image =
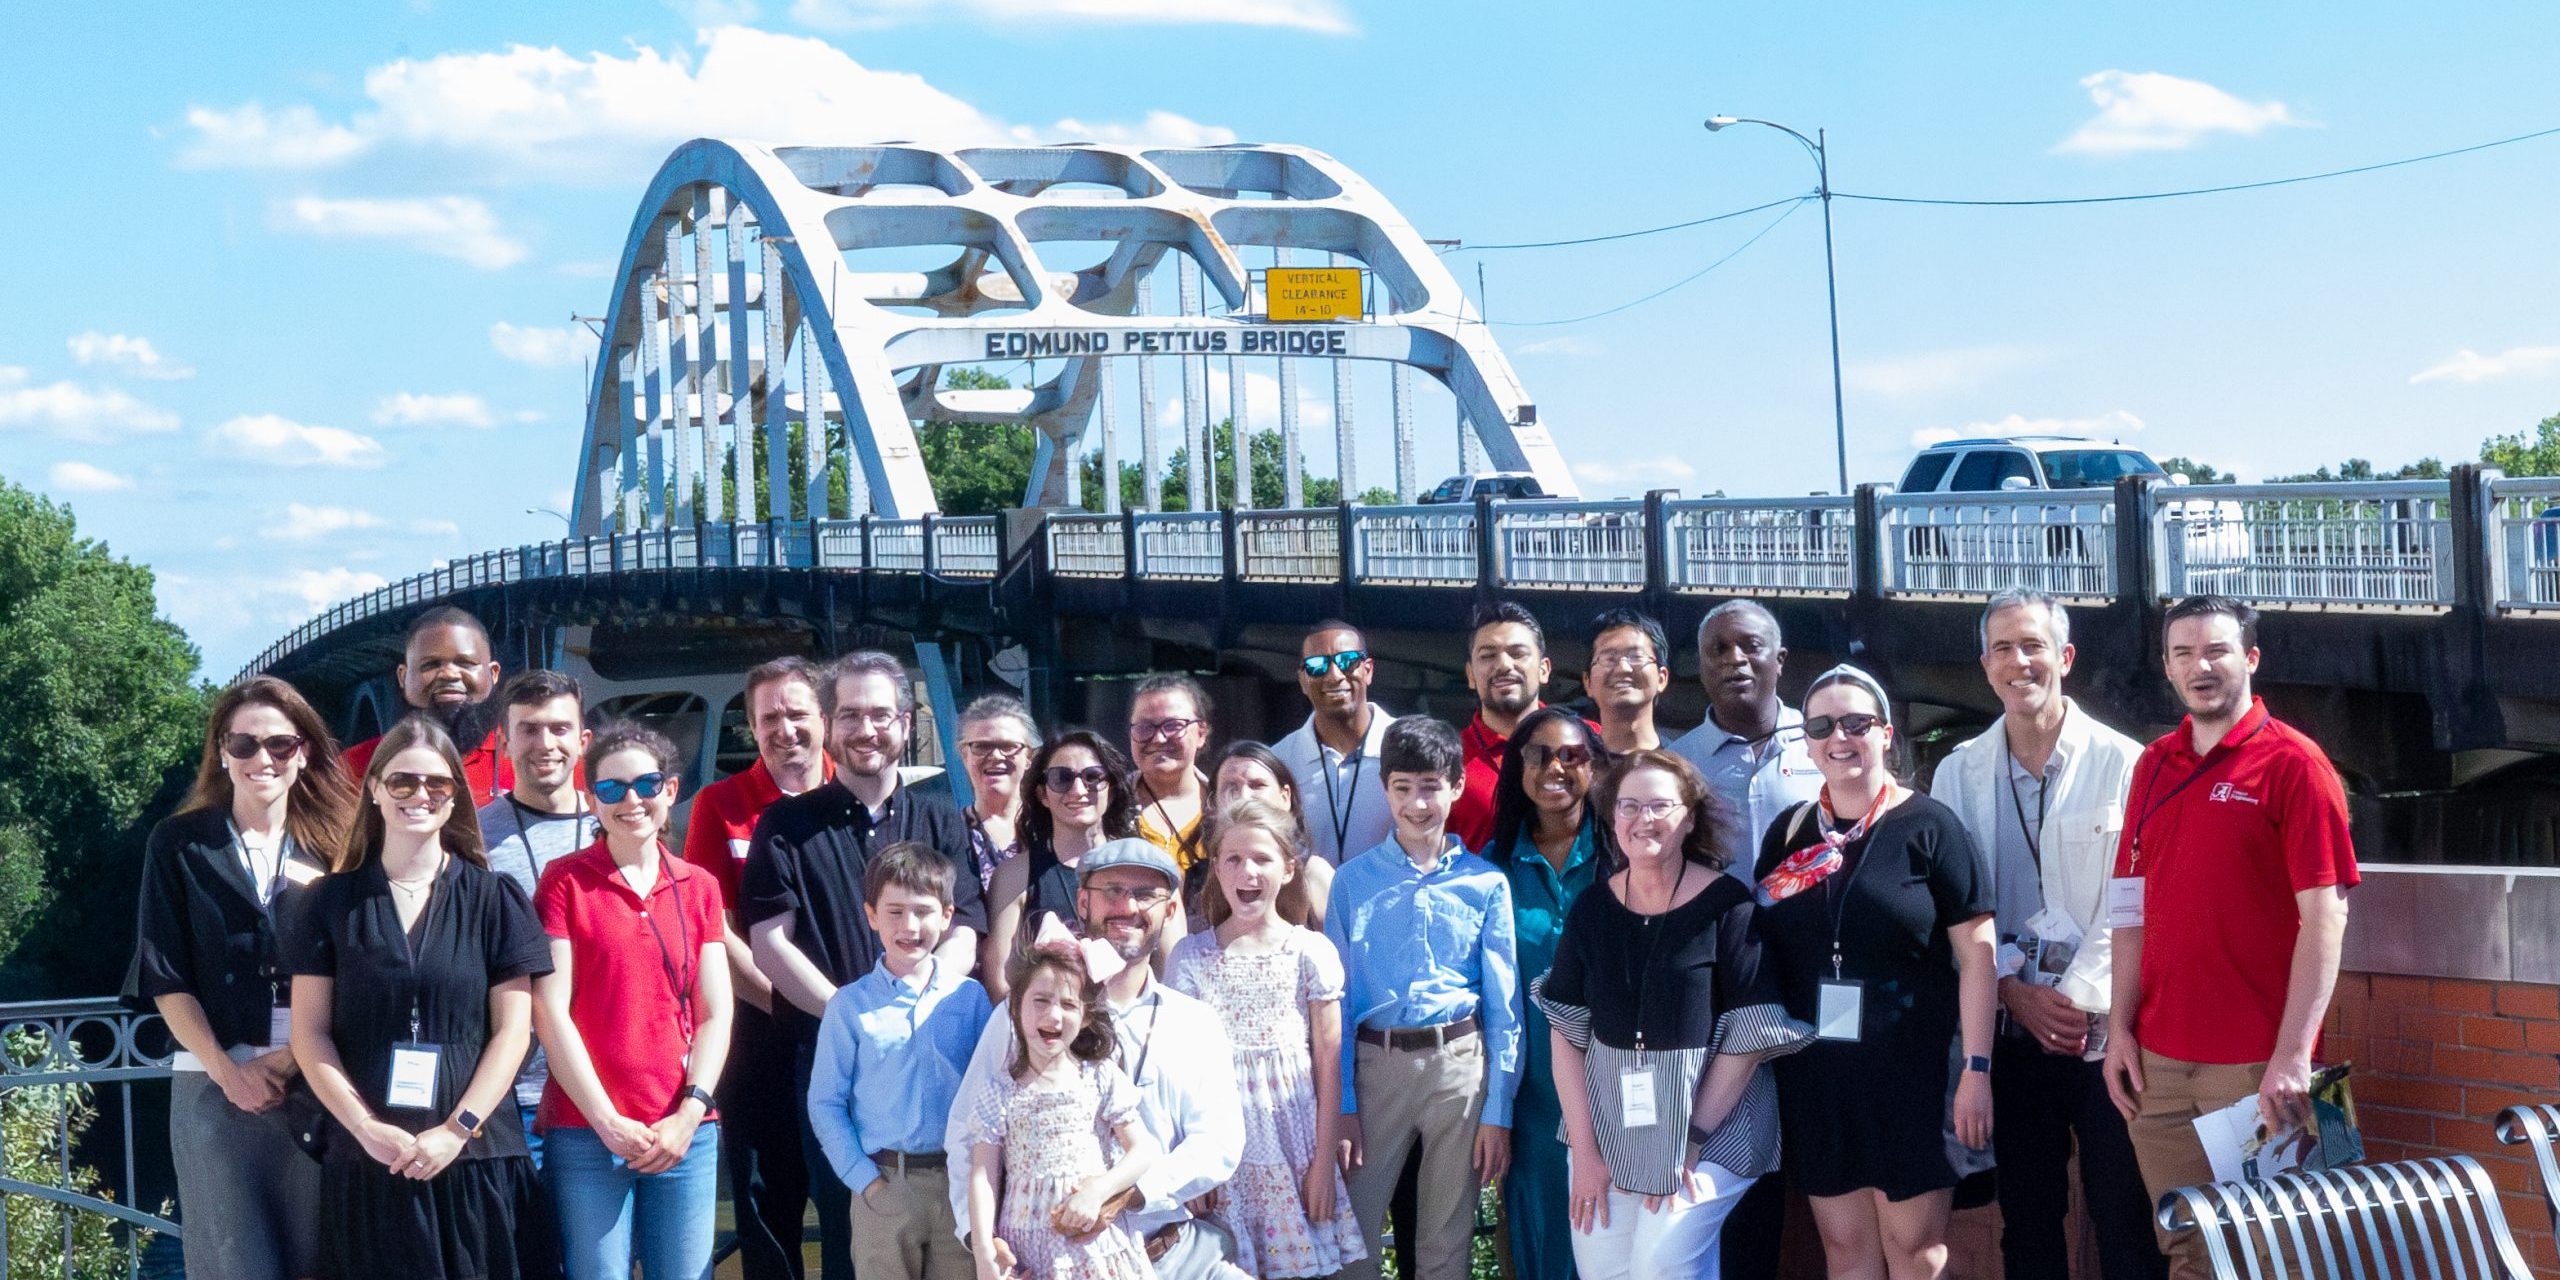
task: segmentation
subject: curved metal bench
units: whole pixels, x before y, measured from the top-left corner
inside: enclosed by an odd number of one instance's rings
[[[2555,1153],[2555,1143],[2560,1143],[2560,1106],[2545,1104],[2509,1106],[2499,1112],[2494,1123],[2495,1136],[2502,1145],[2529,1145],[2538,1166],[2540,1183],[2546,1207],[2552,1215],[2556,1232],[2560,1230],[2560,1153]]]
[[[2171,1233],[2201,1231],[2215,1275],[2223,1280],[2526,1280],[2533,1275],[2506,1223],[2496,1188],[2480,1165],[2467,1155],[2380,1164],[2353,1165],[2323,1173],[2287,1173],[2265,1182],[2212,1184],[2173,1190],[2159,1202],[2159,1221]]]

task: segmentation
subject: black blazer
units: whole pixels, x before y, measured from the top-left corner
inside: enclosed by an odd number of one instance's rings
[[[268,1035],[270,1012],[287,980],[280,966],[278,938],[302,894],[291,885],[275,894],[272,911],[260,909],[257,890],[236,855],[226,814],[216,808],[178,814],[156,825],[148,840],[138,909],[137,950],[124,995],[129,1003],[145,1009],[161,995],[190,994],[201,1004],[216,1036],[225,1047],[262,1044]],[[293,860],[314,874],[324,869],[299,849],[292,849]]]

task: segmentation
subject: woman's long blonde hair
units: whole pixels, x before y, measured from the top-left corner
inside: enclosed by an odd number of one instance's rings
[[[1200,912],[1207,927],[1214,928],[1233,916],[1233,909],[1222,886],[1217,883],[1215,869],[1225,839],[1234,832],[1249,830],[1267,835],[1287,855],[1292,872],[1290,880],[1279,889],[1273,908],[1287,922],[1303,926],[1311,915],[1312,905],[1305,879],[1307,851],[1301,842],[1305,827],[1295,815],[1259,799],[1245,797],[1216,812],[1210,821],[1204,863],[1210,867],[1209,882],[1201,892]]]

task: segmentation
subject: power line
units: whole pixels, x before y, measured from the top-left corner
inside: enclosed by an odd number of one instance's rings
[[[1466,253],[1555,248],[1631,239],[1691,228],[1740,217],[1812,198],[1816,193],[1807,192],[1801,195],[1787,197],[1728,212],[1663,226],[1587,237],[1539,242],[1495,244],[1471,244],[1453,248],[1451,253]]]
[[[1877,195],[1834,190],[1836,198],[1880,203],[1966,207],[2036,207],[2117,203],[2171,199],[2270,188],[2362,174],[2429,162],[2560,135],[2560,126],[2478,144],[2399,159],[2341,169],[2266,180],[2198,188],[2089,197],[2024,199],[1967,199]]]
[[[1490,326],[1518,328],[1555,327],[1576,324],[1611,316],[1665,296],[1698,280],[1736,258],[1817,197],[1809,194],[1778,203],[1787,204],[1786,209],[1735,248],[1693,273],[1660,289],[1624,303],[1599,311],[1575,317],[1535,321],[1486,321]]]

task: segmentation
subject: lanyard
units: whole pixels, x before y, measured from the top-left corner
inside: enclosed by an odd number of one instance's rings
[[[2162,809],[2196,781],[2227,762],[2272,723],[2272,717],[2267,717],[2237,744],[2218,744],[2199,765],[2168,792],[2147,806],[2139,806],[2140,816],[2134,824],[2134,832],[2130,845],[2130,871],[2138,876],[2141,869],[2143,833],[2149,823]],[[2145,780],[2145,796],[2156,788],[2159,769],[2155,767]]]
[[[2018,776],[2013,770],[2007,774],[2008,789],[2013,809],[2033,862],[2041,871],[2041,829],[2046,819],[2050,782],[2042,778],[2037,779],[2038,803],[2034,824],[2029,826],[2023,805],[2018,795]]]
[[[1679,890],[1684,886],[1688,859],[1681,853],[1679,868],[1665,907],[1660,914],[1647,916],[1635,912],[1631,901],[1626,904],[1631,914],[1636,914],[1650,936],[1642,968],[1628,984],[1634,989],[1635,1022],[1634,1049],[1639,1056],[1639,1065],[1646,1050],[1644,1036],[1644,1019],[1646,1011],[1646,990],[1657,958],[1662,936],[1668,932],[1668,916],[1677,908]],[[1632,898],[1634,880],[1631,869],[1628,875],[1629,898]]]
[[[1857,880],[1872,850],[1862,849],[1833,902],[1832,918],[1831,956],[1835,981],[1843,979],[1844,961],[1842,941],[1846,910]],[[1841,834],[1840,843],[1844,850],[1848,844],[1861,840],[1869,834],[1871,827],[1897,789],[1897,784],[1888,780],[1869,810],[1848,832]],[[1827,841],[1833,833],[1826,787],[1824,794],[1816,803],[1817,822]]]
[[[297,848],[289,832],[278,831],[274,869],[262,889],[258,887],[256,863],[243,834],[234,822],[226,819],[235,852],[252,883],[263,916],[271,922],[273,900],[287,882],[285,867]]]
[[[1148,1027],[1145,1036],[1137,1040],[1139,1052],[1136,1064],[1128,1073],[1133,1085],[1142,1082],[1144,1070],[1152,1050],[1152,1042],[1161,1014],[1161,991],[1151,990],[1145,1002],[1149,1007]]]
[[[1336,856],[1338,860],[1347,860],[1355,851],[1344,848],[1352,814],[1356,807],[1359,781],[1365,765],[1365,748],[1366,736],[1364,732],[1361,745],[1350,754],[1352,774],[1345,792],[1338,799],[1334,779],[1335,766],[1324,760],[1325,747],[1319,736],[1316,741],[1320,771],[1324,776],[1327,793],[1327,809],[1336,839]]]
[[[439,896],[438,892],[451,865],[451,854],[442,854],[437,870],[430,878],[425,897],[413,930],[399,927],[397,898],[395,893],[393,923],[402,940],[413,984],[412,1005],[410,1015],[410,1039],[414,1042],[422,1039],[422,1002],[424,983],[418,972],[417,938],[429,930]],[[385,870],[386,885],[391,883]]]
[[[647,895],[641,895],[639,913],[656,943],[662,962],[662,968],[677,1001],[679,1018],[688,1042],[693,1038],[694,1022],[691,1001],[699,970],[699,958],[691,943],[687,915],[681,882],[665,864],[667,859],[662,849],[660,876],[674,896],[680,943],[686,955],[693,958],[683,969],[684,977],[680,977],[678,964],[648,906]],[[623,882],[630,884],[626,875]]]
[[[515,798],[510,790],[502,794],[512,811],[516,827],[516,837],[523,846],[527,864],[537,881],[544,867],[529,838],[535,825],[549,821],[573,821],[579,823],[578,835],[582,837],[586,834],[584,822],[588,815],[583,798],[578,809],[571,814],[559,814],[541,810],[530,810]]]
[[[1204,826],[1204,814],[1196,816],[1190,833],[1186,836],[1173,820],[1149,781],[1142,777],[1135,785],[1145,788],[1149,805],[1163,823],[1167,837],[1175,841],[1186,862],[1196,861],[1198,851],[1195,846]],[[1337,833],[1337,845],[1341,837]]]

